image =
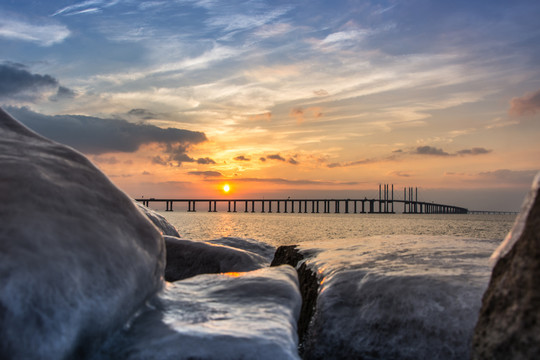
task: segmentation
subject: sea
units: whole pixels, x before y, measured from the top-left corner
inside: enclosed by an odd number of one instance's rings
[[[460,214],[360,214],[252,213],[161,211],[160,214],[176,227],[183,238],[198,241],[212,241],[216,239],[227,239],[226,244],[244,244],[246,239],[278,247],[282,245],[297,245],[306,258],[307,265],[317,274],[319,285],[317,304],[306,338],[299,348],[303,359],[464,359],[470,357],[471,343],[483,295],[490,279],[493,264],[490,257],[513,226],[516,215]]]
[[[157,211],[177,228],[182,237],[191,240],[204,241],[227,237],[249,238],[275,246],[298,244],[313,241],[326,241],[331,242],[340,239],[362,238],[377,235],[429,235],[436,236],[445,235],[486,240],[495,248],[504,238],[511,228],[516,215],[460,214],[341,214],[271,213],[217,212]]]

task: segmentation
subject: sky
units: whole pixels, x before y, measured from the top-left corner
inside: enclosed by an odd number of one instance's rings
[[[403,187],[419,187],[419,200],[450,204],[477,210],[518,210],[540,166],[540,1],[430,1],[426,0],[352,1],[244,1],[190,0],[146,1],[124,0],[46,1],[4,0],[0,4],[0,106],[38,133],[71,146],[85,154],[121,188],[133,197],[214,198],[231,197],[351,198],[377,195],[379,184],[395,184],[395,198],[403,198]],[[229,183],[231,191],[225,195],[221,187]]]

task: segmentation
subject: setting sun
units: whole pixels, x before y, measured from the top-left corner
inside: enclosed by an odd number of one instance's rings
[[[229,184],[227,184],[223,185],[223,188],[222,188],[225,193],[227,193],[230,191],[230,187]]]

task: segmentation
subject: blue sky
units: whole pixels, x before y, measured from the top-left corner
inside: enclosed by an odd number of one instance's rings
[[[418,186],[435,201],[449,201],[466,207],[519,208],[521,199],[539,168],[540,148],[537,140],[540,128],[540,1],[204,1],[2,1],[0,9],[0,105],[36,131],[83,151],[124,190],[135,196],[210,196],[227,181],[236,195],[254,194],[308,196],[312,194],[354,196],[377,188],[378,183],[394,183],[397,187]]]

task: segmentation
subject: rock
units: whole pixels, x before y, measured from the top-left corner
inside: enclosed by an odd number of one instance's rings
[[[275,257],[272,261],[271,266],[277,266],[287,264],[297,268],[302,304],[298,324],[298,334],[301,353],[303,349],[303,343],[308,333],[309,326],[317,305],[317,301],[319,284],[316,274],[308,268],[304,261],[298,268],[298,263],[305,258],[298,250],[296,245],[280,246],[276,251]]]
[[[118,189],[82,155],[72,149],[41,137],[19,123],[0,108],[0,359],[78,359],[91,358],[105,340],[135,317],[162,287],[165,255],[162,236],[126,195]]]
[[[472,359],[532,359],[540,356],[540,214],[540,173],[535,179],[531,190],[513,228],[505,240],[493,255],[497,259],[489,285],[484,295],[478,321],[476,325],[473,341]]]
[[[167,235],[176,237],[180,238],[181,237],[176,228],[165,219],[162,215],[138,202],[135,202],[138,208],[147,216],[163,235]]]
[[[268,265],[266,258],[250,251],[235,248],[228,246],[188,240],[178,238],[164,235],[166,247],[166,257],[165,280],[171,282],[184,279],[201,274],[206,274],[232,272],[244,272],[259,269]]]
[[[301,302],[295,270],[289,266],[280,266],[244,273],[237,273],[202,275],[168,284],[164,292],[160,296],[162,304],[160,308],[145,313],[135,320],[132,325],[121,332],[122,340],[116,340],[124,345],[119,349],[114,349],[111,355],[103,355],[112,359],[141,360],[178,360],[199,359],[234,360],[238,359],[279,360],[298,359],[297,347],[296,324]]]

